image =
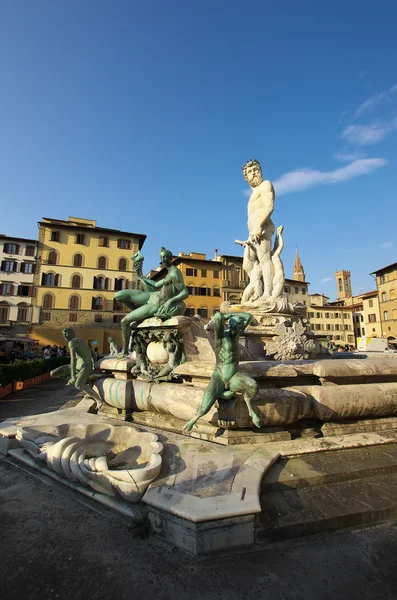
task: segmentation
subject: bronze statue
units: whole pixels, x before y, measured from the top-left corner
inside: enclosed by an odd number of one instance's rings
[[[256,426],[260,428],[260,419],[252,407],[252,400],[258,392],[258,385],[252,377],[238,371],[239,361],[239,335],[248,325],[252,318],[251,314],[242,312],[225,314],[218,312],[213,316],[214,332],[215,336],[214,341],[216,360],[214,370],[197,413],[184,427],[184,431],[190,431],[199,418],[207,414],[217,400],[229,400],[237,394],[243,393],[250,417]],[[229,328],[225,327],[225,321],[229,321]]]

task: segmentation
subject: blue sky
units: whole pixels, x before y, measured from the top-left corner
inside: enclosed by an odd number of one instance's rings
[[[144,271],[157,266],[159,248],[163,245],[175,252],[202,251],[212,258],[215,247],[223,254],[240,254],[233,240],[246,238],[246,186],[240,167],[249,157],[261,160],[265,178],[273,180],[277,196],[273,222],[285,225],[283,258],[287,277],[291,277],[295,250],[298,246],[311,292],[323,292],[335,298],[334,270],[350,268],[355,293],[375,288],[370,272],[397,260],[396,226],[397,54],[397,5],[391,1],[277,2],[222,0],[150,0],[18,1],[4,0],[0,5],[0,162],[1,234],[35,237],[40,217],[66,218],[70,215],[97,219],[98,225],[146,234]]]

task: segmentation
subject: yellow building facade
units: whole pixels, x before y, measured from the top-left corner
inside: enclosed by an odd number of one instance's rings
[[[39,223],[39,231],[38,262],[34,279],[35,293],[35,304],[40,310],[40,323],[34,327],[33,336],[41,345],[52,344],[63,345],[62,328],[67,326],[74,327],[78,335],[89,342],[101,352],[108,352],[107,336],[111,335],[119,345],[121,341],[120,321],[126,309],[114,300],[115,292],[122,289],[134,289],[137,285],[136,275],[132,271],[132,255],[141,248],[145,240],[145,235],[99,227],[94,220],[70,217],[66,220],[44,218]]]
[[[397,339],[397,263],[393,263],[374,272],[376,277],[379,306],[381,329],[381,337]]]
[[[337,345],[346,345],[344,344],[355,345],[353,315],[354,309],[353,305],[345,306],[342,301],[331,303],[328,302],[328,297],[322,294],[310,294],[310,307],[308,313],[310,328],[313,333],[326,337]]]

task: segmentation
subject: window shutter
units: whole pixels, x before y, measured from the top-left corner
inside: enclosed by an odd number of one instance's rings
[[[1,270],[4,271],[5,271],[5,265],[6,261],[3,260],[1,263]]]
[[[19,263],[15,262],[13,264],[13,270],[14,272],[18,272],[18,264]]]
[[[8,253],[8,244],[6,243],[4,243],[3,247],[3,251],[4,253]]]
[[[16,254],[20,254],[20,245],[16,244]]]
[[[35,274],[36,272],[36,264],[33,264],[32,267],[32,273]]]

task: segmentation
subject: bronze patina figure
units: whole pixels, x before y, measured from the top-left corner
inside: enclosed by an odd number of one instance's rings
[[[124,304],[132,310],[121,321],[123,340],[123,348],[118,357],[126,356],[128,352],[129,339],[131,330],[140,322],[150,317],[159,317],[165,320],[177,315],[183,315],[186,307],[184,301],[189,294],[184,282],[182,273],[172,262],[172,252],[162,247],[160,251],[160,264],[167,269],[167,274],[161,281],[154,281],[142,275],[143,256],[138,252],[132,257],[135,270],[139,279],[144,285],[144,290],[120,290],[115,295],[115,299]]]
[[[199,418],[207,414],[217,400],[229,400],[237,394],[243,394],[252,422],[260,428],[260,420],[252,406],[252,400],[258,392],[258,385],[252,377],[238,371],[239,361],[239,335],[248,325],[252,318],[251,314],[242,312],[226,314],[217,311],[213,318],[215,336],[214,341],[216,360],[214,370],[197,413],[185,426],[185,431],[190,431]],[[229,328],[225,327],[225,321],[229,321]]]

